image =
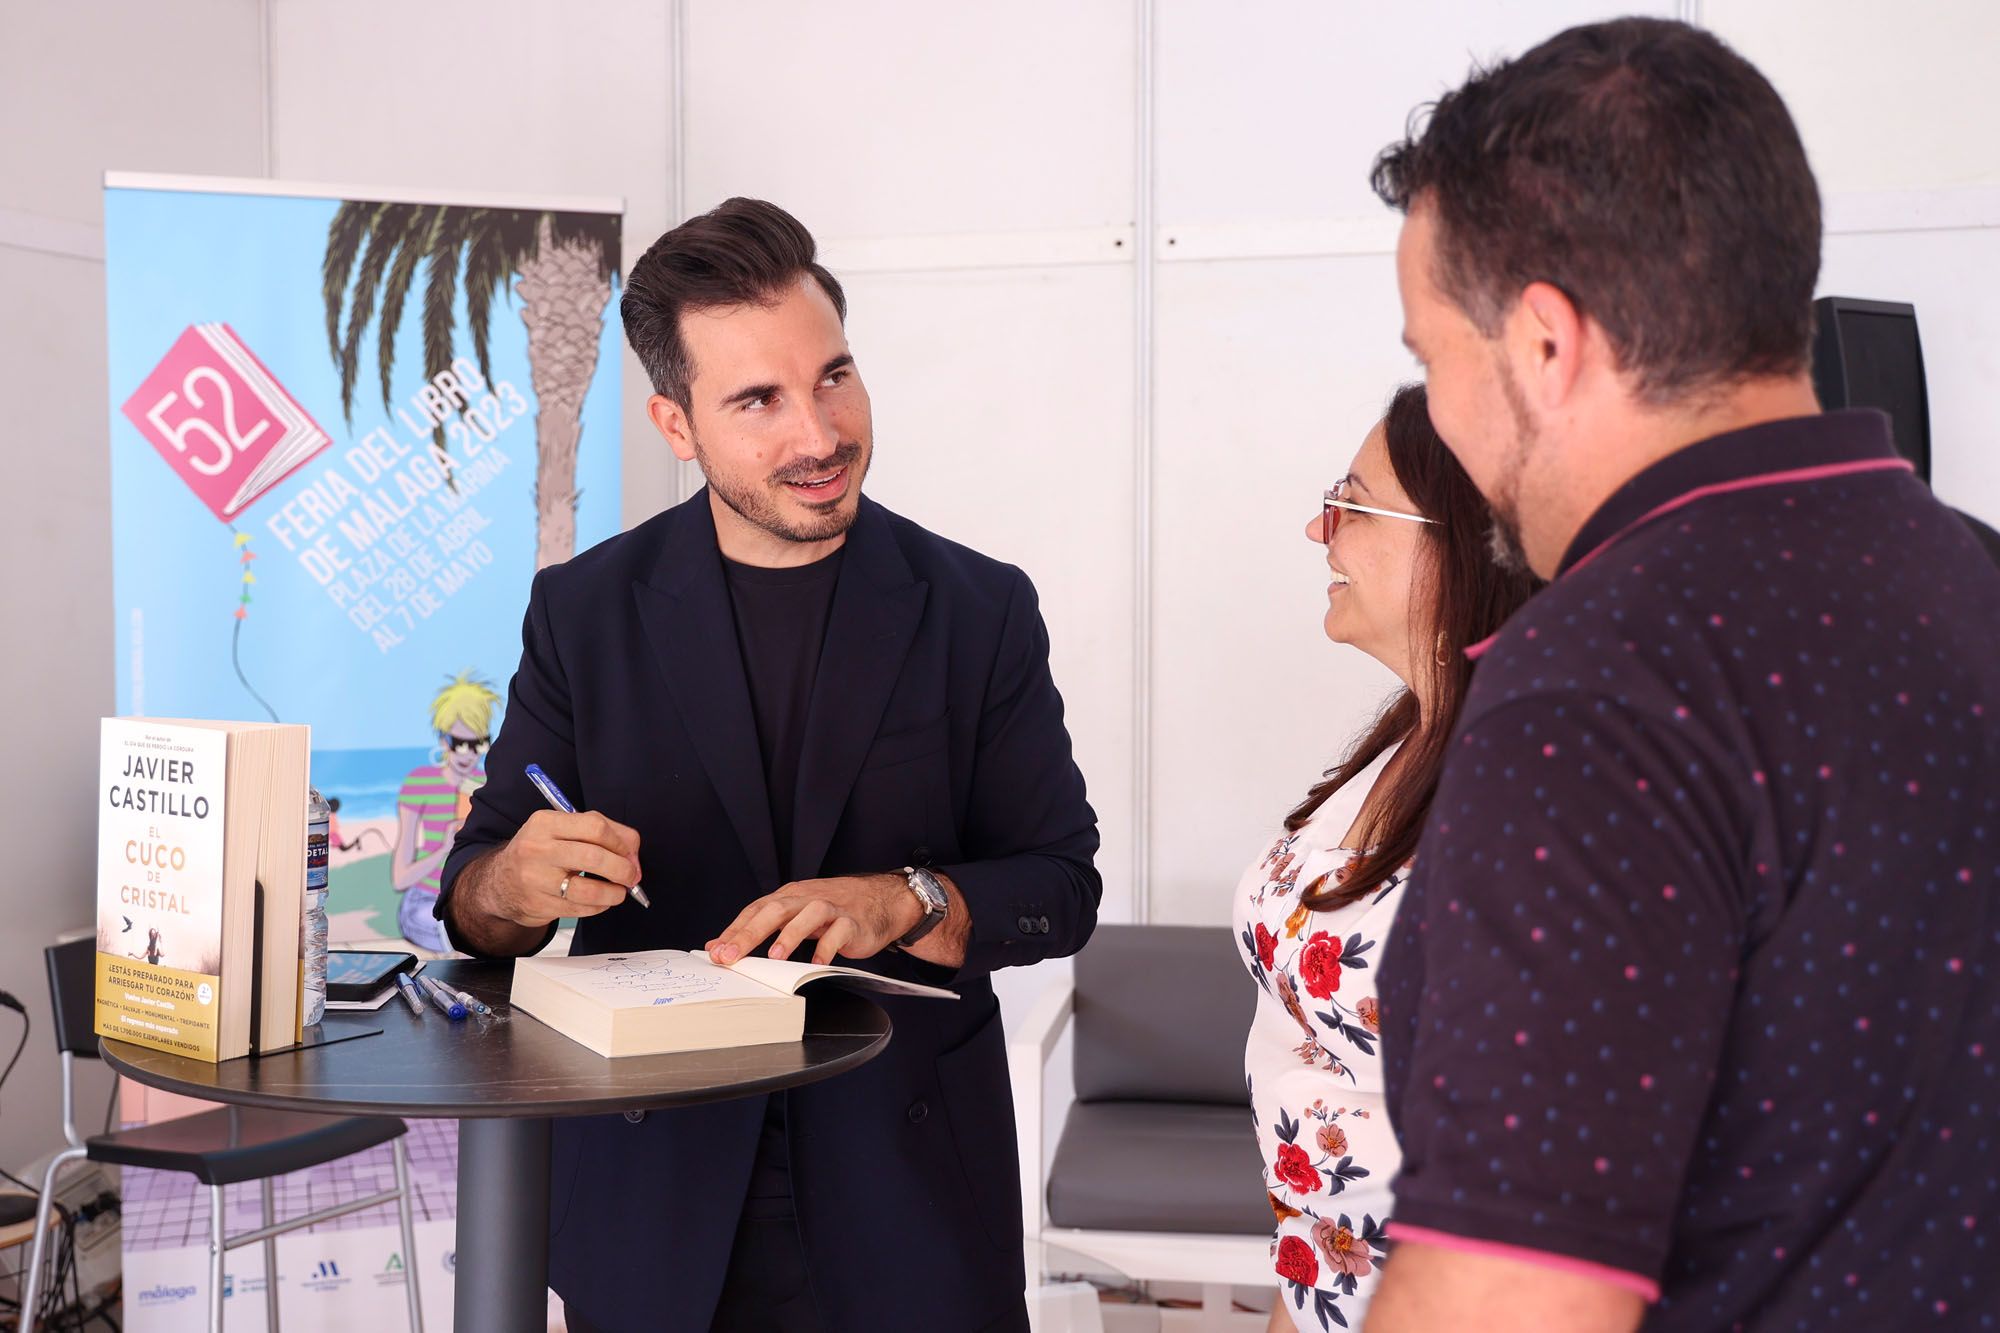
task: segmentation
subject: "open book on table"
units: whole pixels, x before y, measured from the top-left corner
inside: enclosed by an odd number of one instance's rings
[[[704,952],[664,949],[555,958],[533,957],[516,961],[510,999],[513,1009],[524,1012],[600,1054],[611,1057],[682,1052],[800,1040],[803,1033],[806,1000],[798,992],[810,983],[829,981],[892,994],[957,999],[950,990],[897,980],[851,967],[814,965],[749,955],[729,968],[712,962]]]

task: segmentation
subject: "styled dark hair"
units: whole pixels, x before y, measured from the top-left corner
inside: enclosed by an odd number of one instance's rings
[[[638,261],[627,278],[620,308],[627,338],[657,392],[689,410],[693,366],[682,333],[681,316],[689,311],[748,304],[771,305],[803,275],[810,275],[830,299],[844,323],[847,308],[841,284],[816,260],[816,243],[807,229],[785,210],[765,201],[735,196],[709,212],[689,219],[663,234]]]
[[[1757,376],[1798,374],[1810,364],[1811,303],[1820,263],[1821,215],[1818,189],[1794,123],[1777,92],[1755,68],[1711,33],[1668,19],[1628,18],[1568,29],[1514,60],[1475,70],[1464,85],[1412,116],[1408,137],[1378,155],[1370,179],[1376,194],[1399,211],[1431,206],[1438,225],[1435,282],[1489,338],[1527,284],[1546,280],[1602,328],[1643,400],[1658,406]]]
[[[1407,688],[1394,695],[1369,729],[1287,817],[1285,828],[1295,833],[1341,788],[1396,742],[1404,745],[1393,770],[1381,778],[1372,816],[1360,831],[1361,853],[1334,883],[1307,889],[1300,902],[1315,910],[1352,903],[1372,892],[1412,857],[1435,795],[1449,737],[1455,727],[1474,666],[1462,649],[1491,635],[1541,584],[1531,573],[1501,569],[1491,558],[1488,536],[1493,517],[1486,501],[1432,427],[1424,385],[1408,384],[1395,391],[1383,420],[1390,464],[1398,482],[1419,513],[1437,522],[1421,526],[1410,632],[1412,670],[1427,673],[1426,692],[1435,702],[1430,716],[1421,716],[1416,696]]]

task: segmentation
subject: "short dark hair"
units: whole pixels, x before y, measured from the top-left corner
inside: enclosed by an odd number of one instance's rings
[[[810,275],[830,299],[844,323],[847,302],[840,284],[816,259],[816,244],[810,232],[788,212],[766,201],[736,197],[667,231],[648,249],[629,274],[620,306],[627,339],[658,393],[688,409],[694,368],[682,334],[681,317],[686,312],[748,304],[771,305],[802,276]]]
[[[1436,283],[1489,337],[1528,283],[1549,281],[1603,328],[1643,399],[1658,404],[1752,377],[1798,373],[1810,366],[1811,302],[1820,264],[1820,196],[1795,125],[1776,90],[1755,68],[1711,33],[1667,19],[1628,18],[1569,29],[1514,60],[1475,70],[1464,85],[1412,117],[1408,137],[1379,154],[1370,177],[1375,192],[1393,208],[1432,207],[1438,226]]]
[[[1491,507],[1433,427],[1424,385],[1407,383],[1394,393],[1382,421],[1391,470],[1418,513],[1435,521],[1422,527],[1416,596],[1411,597],[1411,672],[1426,675],[1431,713],[1425,716],[1408,688],[1394,694],[1374,723],[1287,817],[1286,830],[1297,833],[1336,791],[1359,775],[1392,744],[1405,747],[1397,769],[1378,781],[1375,815],[1359,840],[1364,850],[1335,882],[1307,888],[1300,901],[1315,911],[1344,906],[1369,895],[1413,857],[1438,786],[1448,746],[1471,681],[1473,665],[1463,650],[1493,634],[1542,584],[1528,570],[1503,567],[1490,558],[1487,534],[1493,522]]]

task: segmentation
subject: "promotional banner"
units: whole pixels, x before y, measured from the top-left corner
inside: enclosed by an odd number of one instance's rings
[[[441,953],[448,947],[432,914],[444,857],[484,772],[484,753],[502,718],[532,574],[618,531],[620,205],[112,174],[106,178],[105,215],[118,713],[129,715],[274,720],[311,724],[313,782],[334,806],[329,902],[331,944]],[[192,1181],[163,1176],[127,1193],[127,1261],[169,1292],[205,1282],[202,1250],[182,1260],[138,1248],[186,1230],[147,1213],[194,1205]],[[422,1221],[449,1223],[454,1147],[447,1127],[417,1169]],[[206,1297],[127,1302],[128,1329],[197,1327]],[[394,1285],[392,1265],[362,1284],[318,1279],[319,1296]],[[354,1187],[344,1163],[311,1192],[320,1206]],[[288,1327],[321,1328],[314,1315],[290,1320],[302,1279],[282,1272]],[[352,1319],[345,1297],[310,1301],[331,1319]],[[313,1236],[279,1251],[316,1254]],[[232,1266],[253,1262],[253,1249],[231,1252]]]

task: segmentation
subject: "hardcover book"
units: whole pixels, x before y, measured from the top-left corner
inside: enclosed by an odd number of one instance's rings
[[[95,1028],[99,1034],[213,1062],[294,1044],[300,1035],[300,918],[304,894],[309,728],[298,725],[108,717],[101,722]]]

